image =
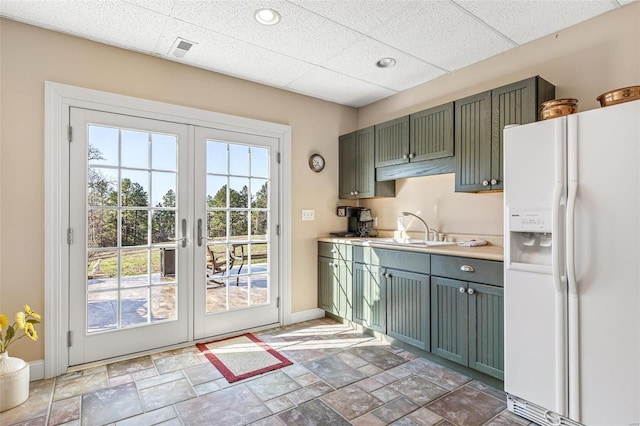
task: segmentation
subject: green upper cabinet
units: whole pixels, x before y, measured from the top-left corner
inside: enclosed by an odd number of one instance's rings
[[[453,121],[453,110],[454,104],[451,102],[443,105],[409,115],[410,125],[410,133],[409,140],[410,150],[408,154],[410,161],[415,162],[454,156]]]
[[[375,126],[375,168],[405,163],[409,162],[410,147],[409,146],[409,116],[405,116]]]
[[[453,122],[454,102],[431,108],[403,117],[380,124],[375,126],[376,140],[376,177],[378,181],[386,181],[395,179],[446,173],[450,173],[454,171],[453,157],[454,153]]]
[[[376,197],[395,197],[395,181],[376,182],[374,159],[375,140],[374,127],[372,126],[339,137],[339,198],[344,199],[369,198]]]
[[[503,189],[503,130],[505,126],[515,124],[526,124],[536,121],[539,104],[555,97],[555,87],[540,77],[533,77],[512,84],[455,101],[455,128],[456,175],[455,190],[461,192],[472,192]]]

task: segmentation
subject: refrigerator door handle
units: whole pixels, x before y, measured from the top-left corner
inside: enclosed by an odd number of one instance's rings
[[[567,123],[568,159],[568,168],[567,172],[568,180],[568,193],[566,219],[566,255],[568,290],[568,320],[569,326],[568,335],[569,383],[569,417],[573,420],[580,422],[581,413],[580,398],[580,351],[579,328],[579,298],[575,258],[575,223],[575,212],[579,182],[578,177],[578,116],[568,117]]]

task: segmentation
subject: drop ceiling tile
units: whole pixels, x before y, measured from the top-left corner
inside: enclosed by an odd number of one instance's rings
[[[517,2],[510,0],[500,0],[474,1],[462,0],[456,2],[461,6],[519,44],[523,44],[576,24],[615,8],[615,3],[611,1],[582,1],[578,2],[574,0],[548,1],[522,0]]]
[[[316,67],[295,81],[287,85],[287,88],[295,92],[338,103],[354,107],[360,107],[374,102],[383,99],[396,93],[395,91],[381,87],[329,70],[320,67]]]
[[[357,33],[286,1],[280,0],[272,1],[252,0],[250,1],[176,1],[172,14],[176,18],[187,21],[219,33],[315,64],[320,63],[356,41]],[[279,24],[271,26],[260,25],[254,18],[254,11],[266,6],[273,8],[281,14],[282,19]]]
[[[514,44],[510,42],[451,2],[435,1],[410,2],[412,3],[392,19],[382,26],[371,30],[370,36],[386,44],[394,46],[427,62],[448,70],[454,70],[482,60],[500,53],[512,48]]]
[[[397,91],[401,91],[418,85],[444,74],[444,70],[438,68],[403,52],[372,39],[362,36],[362,40],[342,51],[334,57],[323,63],[324,67],[365,81]],[[388,68],[380,68],[376,66],[376,62],[383,57],[392,57],[397,61],[395,66]]]
[[[171,18],[165,27],[155,52],[165,58],[225,74],[276,87],[282,87],[308,72],[313,66],[307,63],[211,31]],[[196,43],[183,58],[176,58],[169,52],[177,36]]]
[[[165,24],[167,17],[152,11],[121,1],[103,1],[98,3],[100,7],[96,7],[96,3],[79,0],[62,0],[58,1],[2,1],[2,15],[35,25],[64,32],[105,43],[145,52],[152,52],[155,46],[160,33]]]
[[[166,16],[169,16],[173,7],[174,1],[172,0],[122,0],[128,3],[154,11],[162,14]]]
[[[392,0],[382,1],[360,0],[289,0],[301,7],[314,12],[331,20],[365,34],[370,30],[381,25],[399,13],[412,2],[416,0]]]

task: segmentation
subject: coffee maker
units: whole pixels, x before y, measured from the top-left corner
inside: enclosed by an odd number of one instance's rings
[[[369,237],[373,228],[373,220],[370,209],[362,207],[339,206],[337,209],[337,215],[341,217],[348,217],[348,228],[347,232],[334,232],[330,235],[345,237]]]

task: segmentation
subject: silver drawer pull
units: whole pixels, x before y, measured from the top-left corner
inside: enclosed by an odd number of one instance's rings
[[[460,293],[465,293],[466,291],[465,287],[460,287],[459,290]]]
[[[460,268],[461,271],[466,272],[475,272],[474,268],[472,266],[468,265],[462,265]]]
[[[467,292],[469,295],[473,295],[475,293],[474,289],[470,288],[467,291]]]

